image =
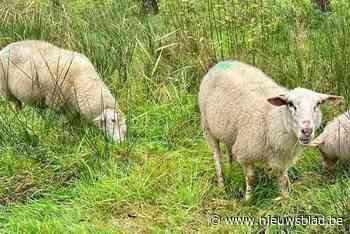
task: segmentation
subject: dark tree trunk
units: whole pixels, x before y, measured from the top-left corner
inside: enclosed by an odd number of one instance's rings
[[[314,3],[315,7],[319,8],[321,11],[326,12],[331,10],[330,5],[330,0],[314,0]]]
[[[142,0],[142,9],[144,14],[158,14],[159,12],[158,0]]]

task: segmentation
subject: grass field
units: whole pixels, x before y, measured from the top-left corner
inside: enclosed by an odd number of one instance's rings
[[[323,92],[343,95],[349,104],[350,80],[350,3],[346,0],[332,0],[332,13],[323,13],[312,7],[309,0],[263,0],[245,1],[205,0],[201,1],[161,0],[159,15],[143,15],[138,1],[126,0],[70,0],[55,1],[33,0],[0,0],[0,49],[10,42],[27,39],[41,39],[83,53],[89,57],[117,99],[128,120],[128,136],[125,144],[119,145],[108,142],[96,128],[80,120],[67,118],[49,110],[39,110],[28,106],[19,114],[13,112],[5,99],[0,99],[0,233],[257,233],[350,233],[350,169],[347,163],[338,164],[332,176],[325,174],[321,168],[318,151],[306,148],[298,157],[298,162],[288,171],[292,182],[291,198],[278,202],[273,200],[278,194],[277,182],[262,169],[258,169],[258,182],[254,190],[254,200],[248,205],[242,198],[245,186],[243,171],[237,162],[231,167],[224,156],[225,190],[217,188],[213,158],[200,130],[197,97],[200,81],[210,66],[223,59],[236,59],[255,65],[283,85],[290,88],[301,86]],[[233,225],[226,217],[280,217],[301,216],[342,218],[342,225]],[[336,109],[328,105],[323,108],[323,125],[337,114],[348,108],[346,104]],[[210,222],[214,214],[221,215],[221,221],[216,225]]]

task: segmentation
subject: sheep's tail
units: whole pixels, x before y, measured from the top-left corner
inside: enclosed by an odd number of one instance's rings
[[[323,144],[325,143],[324,139],[320,136],[317,137],[317,138],[312,141],[312,142],[306,145],[306,146],[311,147],[318,147],[318,146]]]

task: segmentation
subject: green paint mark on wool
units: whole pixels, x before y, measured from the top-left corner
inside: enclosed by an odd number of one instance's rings
[[[220,62],[214,66],[211,70],[211,72],[216,72],[223,71],[228,69],[232,69],[234,67],[238,65],[238,62],[234,61],[223,61],[221,62]]]

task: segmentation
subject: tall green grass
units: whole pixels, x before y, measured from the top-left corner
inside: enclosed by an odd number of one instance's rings
[[[98,130],[82,121],[60,115],[52,111],[27,107],[20,113],[14,113],[5,99],[0,100],[0,227],[2,233],[162,233],[166,232],[235,233],[279,233],[283,232],[304,233],[343,233],[349,230],[349,170],[346,164],[338,165],[332,177],[325,175],[320,168],[319,155],[315,150],[308,150],[299,155],[299,162],[289,170],[293,181],[291,199],[278,203],[272,202],[277,193],[276,180],[267,176],[263,170],[258,170],[258,183],[254,191],[254,199],[251,204],[245,204],[241,199],[244,192],[244,178],[242,170],[237,163],[230,167],[224,159],[226,190],[220,190],[215,184],[215,170],[210,151],[202,137],[197,104],[197,93],[201,78],[212,65],[223,59],[236,59],[255,65],[280,83],[290,88],[301,86],[324,92],[342,95],[349,101],[349,41],[350,35],[348,2],[344,0],[333,0],[333,12],[325,14],[312,8],[309,0],[289,1],[229,1],[219,0],[191,1],[169,0],[161,1],[159,15],[145,15],[141,13],[139,1],[67,1],[46,1],[42,0],[20,1],[0,1],[0,48],[14,41],[29,39],[47,40],[57,45],[81,52],[89,57],[127,115],[128,137],[126,144],[118,145],[108,142]],[[232,216],[289,216],[299,214],[344,217],[344,226],[285,226],[211,225],[208,220],[211,213]],[[330,120],[337,113],[347,109],[345,105],[338,109],[324,107],[325,121]]]

